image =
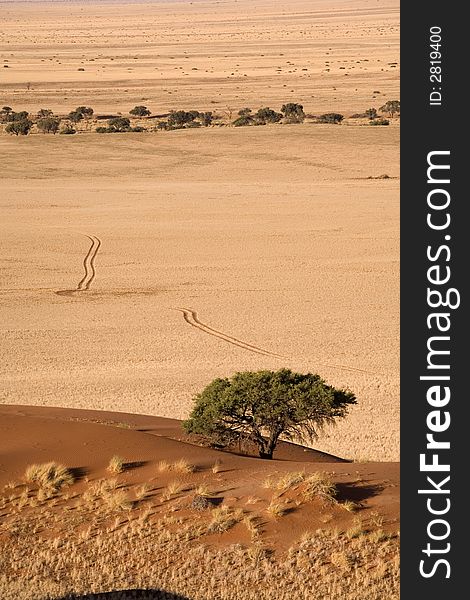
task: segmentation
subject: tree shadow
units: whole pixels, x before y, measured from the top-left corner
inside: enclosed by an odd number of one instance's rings
[[[163,590],[155,589],[130,589],[125,590],[79,595],[75,595],[73,594],[64,596],[59,600],[190,600],[189,598]]]
[[[338,501],[342,502],[348,500],[360,503],[361,502],[379,494],[384,490],[384,486],[376,484],[372,484],[353,482],[336,483],[338,492],[336,498]]]

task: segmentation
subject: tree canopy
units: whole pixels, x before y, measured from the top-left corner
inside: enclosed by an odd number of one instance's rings
[[[223,447],[232,445],[238,442],[249,441],[257,445],[260,458],[272,458],[274,450],[281,436],[285,439],[306,442],[314,441],[324,426],[333,424],[335,420],[346,416],[349,406],[356,403],[355,395],[349,390],[335,388],[329,385],[317,374],[299,374],[286,369],[275,371],[241,372],[236,374],[231,378],[217,378],[195,397],[195,405],[188,420],[182,424],[187,433],[199,434],[215,445]]]

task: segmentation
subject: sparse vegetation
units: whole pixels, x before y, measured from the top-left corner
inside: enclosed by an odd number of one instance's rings
[[[384,105],[379,108],[380,112],[388,114],[389,116],[393,118],[396,114],[400,114],[400,101],[398,100],[388,100]]]
[[[315,439],[318,431],[328,424],[333,424],[336,419],[346,416],[349,405],[356,403],[354,394],[348,390],[338,389],[328,385],[317,374],[297,374],[285,368],[278,371],[266,371],[237,373],[230,379],[216,379],[199,394],[195,397],[195,406],[188,420],[182,424],[188,433],[201,435],[210,442],[223,446],[249,441],[257,445],[260,457],[271,459],[280,437],[308,441]],[[256,404],[251,400],[257,398]]]
[[[376,119],[371,120],[369,124],[372,126],[388,126],[390,123],[388,119],[380,118]]]
[[[74,479],[73,473],[66,467],[55,462],[48,462],[50,463],[36,464],[31,465],[26,469],[25,476],[26,481],[36,484],[39,488],[48,488],[55,491],[58,491],[65,486],[73,485]]]
[[[337,124],[341,123],[342,120],[343,122],[344,117],[342,114],[338,113],[325,113],[317,118],[317,123],[326,124]]]
[[[140,117],[150,116],[151,112],[146,106],[138,105],[140,106],[136,106],[128,112],[133,116]]]
[[[212,510],[212,518],[208,526],[208,533],[222,533],[226,531],[243,519],[243,511],[239,509],[235,511],[224,505],[223,505]]]
[[[107,469],[110,472],[116,474],[122,473],[124,470],[124,460],[120,457],[116,455],[110,459]]]
[[[305,119],[305,115],[302,104],[292,103],[288,103],[282,106],[281,111],[284,115],[285,123],[302,123]]]
[[[44,133],[51,133],[55,134],[59,131],[60,123],[60,119],[48,116],[38,120],[37,125],[38,129]]]
[[[327,474],[320,472],[316,472],[306,477],[303,494],[306,499],[311,500],[317,497],[328,502],[336,502],[337,489],[335,485]]]
[[[9,123],[6,127],[6,132],[17,136],[22,135],[28,135],[33,125],[32,121],[26,118],[25,119],[17,120],[16,119]]]

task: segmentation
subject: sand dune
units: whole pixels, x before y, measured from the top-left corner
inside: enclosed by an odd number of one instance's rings
[[[362,585],[365,599],[386,586],[388,598],[397,597],[396,570],[399,490],[398,463],[344,463],[332,457],[290,444],[281,444],[276,460],[270,461],[202,448],[183,439],[178,421],[142,415],[20,406],[4,406],[0,408],[0,547],[3,553],[0,592],[5,600],[16,597],[26,600],[127,588],[164,589],[199,600],[221,593],[226,599],[239,598],[248,573],[259,573],[258,598],[272,598],[272,583],[283,571],[276,598],[304,598],[314,591],[317,598],[332,597],[323,593],[334,585],[349,600]],[[25,476],[29,466],[54,461],[68,467],[76,481],[49,495]],[[337,488],[336,500],[305,495],[310,475],[317,473],[332,480]],[[213,568],[220,563],[221,579],[198,575],[198,563],[209,561]],[[367,559],[367,570],[355,569],[345,588],[341,581],[351,555],[357,566]],[[210,528],[220,505],[235,522],[222,521],[217,532]],[[110,473],[107,468],[112,456],[123,457],[123,472]],[[203,492],[213,509],[196,509],[195,499]],[[302,560],[321,561],[323,568],[298,569]],[[318,543],[329,558],[318,556]],[[179,459],[192,469],[183,471]],[[281,514],[273,513],[273,506],[282,508]],[[251,598],[249,590],[243,590],[243,597]],[[143,598],[166,598],[149,594]],[[350,513],[351,501],[358,508]]]

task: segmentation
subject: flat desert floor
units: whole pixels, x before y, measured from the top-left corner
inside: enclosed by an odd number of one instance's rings
[[[317,372],[333,385],[350,387],[359,401],[347,419],[317,442],[314,447],[343,457],[386,461],[398,459],[399,395],[399,127],[352,126],[346,121],[341,125],[278,125],[248,128],[215,127],[150,134],[50,136],[36,134],[21,139],[1,135],[1,344],[0,403],[123,411],[183,419],[190,412],[192,397],[216,376],[230,376],[234,371],[282,368]],[[278,108],[286,101],[301,102],[309,114],[336,111],[347,115],[398,97],[398,7],[396,2],[294,0],[283,6],[275,0],[234,2],[158,2],[150,4],[84,3],[2,3],[3,34],[2,103],[17,110],[47,108],[63,113],[85,103],[99,111],[127,111],[136,104],[146,104],[155,113],[181,108],[232,112],[245,106]]]

